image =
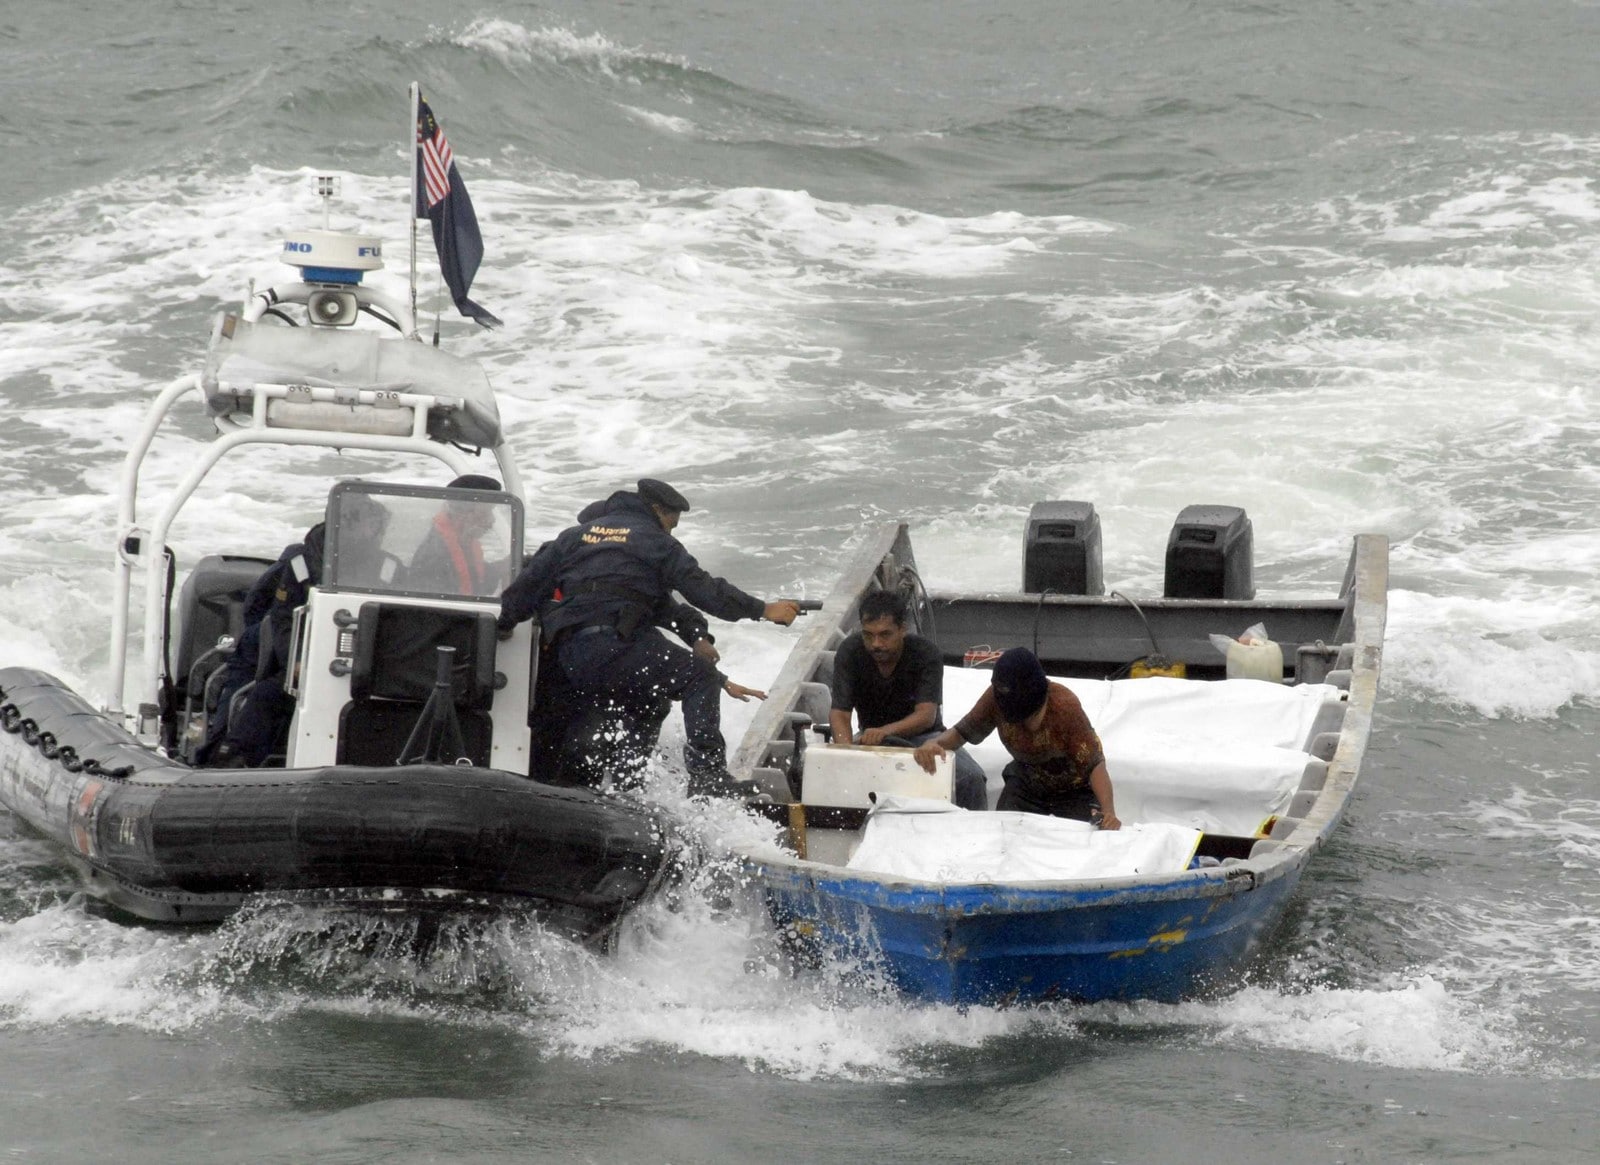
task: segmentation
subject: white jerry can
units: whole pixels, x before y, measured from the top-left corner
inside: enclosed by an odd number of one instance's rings
[[[1283,679],[1283,657],[1280,645],[1274,641],[1263,639],[1253,639],[1246,642],[1235,640],[1229,644],[1226,655],[1226,676],[1230,679],[1241,678],[1263,680],[1280,684]]]

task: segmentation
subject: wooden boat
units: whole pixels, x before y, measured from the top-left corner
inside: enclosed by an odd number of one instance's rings
[[[1342,581],[1324,598],[1255,599],[1249,518],[1233,507],[1188,507],[1169,536],[1165,595],[1137,600],[1101,593],[1098,517],[1089,503],[1039,503],[1030,519],[1023,592],[930,594],[921,585],[906,526],[887,525],[867,536],[793,651],[733,757],[735,776],[753,776],[779,801],[773,817],[786,826],[780,846],[740,848],[776,925],[805,955],[859,963],[915,998],[961,1004],[1003,1001],[1136,999],[1174,1000],[1232,986],[1281,918],[1307,864],[1338,826],[1360,772],[1377,693],[1386,613],[1387,542],[1380,534],[1357,535]],[[932,877],[925,861],[918,876],[883,872],[885,845],[873,844],[872,869],[852,860],[899,805],[890,794],[910,789],[926,797],[926,779],[901,750],[879,749],[876,773],[840,782],[835,754],[863,750],[807,742],[810,725],[826,723],[834,650],[854,626],[861,596],[881,588],[907,598],[912,630],[934,640],[946,661],[945,721],[952,724],[971,706],[952,697],[961,664],[1017,645],[1034,649],[1049,673],[1080,692],[1094,722],[1096,691],[1121,700],[1163,689],[1203,710],[1167,735],[1158,699],[1134,741],[1117,743],[1099,722],[1124,830],[1191,829],[1194,840],[1178,869],[1155,864],[1106,874],[1091,865],[1066,878],[987,876]],[[1204,782],[1254,747],[1256,704],[1230,702],[1235,691],[1300,707],[1267,731],[1285,757],[1255,818],[1209,814]],[[1228,677],[1230,664],[1211,637],[1233,636],[1263,623],[1283,661],[1275,683]],[[921,818],[937,838],[947,822],[993,829],[979,818],[1022,816],[958,811]],[[1169,769],[1165,792],[1138,791],[1139,766]],[[993,804],[1001,753],[986,764]],[[968,700],[987,683],[965,684]]]
[[[641,802],[531,780],[530,708],[536,687],[537,627],[524,624],[506,641],[494,634],[500,591],[522,563],[522,493],[483,368],[420,339],[411,305],[362,284],[361,275],[382,265],[378,239],[322,230],[295,233],[284,247],[300,278],[251,292],[241,309],[218,317],[204,367],[160,390],[126,456],[118,493],[109,701],[98,709],[53,675],[0,667],[0,805],[61,846],[91,892],[137,917],[175,923],[214,923],[254,895],[294,896],[353,908],[525,909],[576,938],[605,943],[622,915],[656,886],[669,860],[669,838],[659,817]],[[495,490],[347,480],[330,490],[322,576],[295,613],[284,687],[296,702],[283,752],[257,769],[209,767],[197,761],[215,716],[223,665],[241,637],[245,595],[273,559],[221,553],[178,564],[167,546],[169,530],[202,479],[235,450],[259,445],[407,453],[456,477],[473,471],[473,453],[488,452],[504,488]],[[164,421],[184,401],[205,407],[217,434],[159,504],[140,504],[141,469]],[[488,561],[470,587],[424,577],[421,546],[448,513],[476,523]],[[145,575],[141,658],[132,709],[123,707],[134,572]],[[352,519],[382,513],[380,555],[355,551],[372,530]]]

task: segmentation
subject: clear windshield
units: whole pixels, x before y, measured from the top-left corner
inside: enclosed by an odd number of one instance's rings
[[[412,594],[460,598],[497,599],[512,578],[521,561],[521,506],[508,494],[472,490],[374,486],[367,483],[343,483],[332,492],[328,508],[327,558],[323,584],[328,589]]]

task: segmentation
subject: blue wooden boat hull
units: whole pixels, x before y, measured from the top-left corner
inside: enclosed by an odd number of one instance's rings
[[[1288,861],[1264,884],[1249,870],[1205,869],[1179,879],[1129,887],[940,886],[830,873],[820,867],[762,866],[759,879],[769,912],[792,943],[813,955],[848,959],[886,977],[898,991],[918,999],[957,1005],[1059,999],[1082,1001],[1143,999],[1171,1002],[1235,985],[1241,970],[1281,918],[1304,862]]]

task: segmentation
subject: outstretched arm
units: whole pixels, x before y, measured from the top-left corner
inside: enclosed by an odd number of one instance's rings
[[[767,697],[766,691],[752,688],[742,685],[728,678],[723,685],[724,692],[743,703],[752,697],[764,701]]]
[[[508,632],[518,624],[535,616],[542,604],[553,592],[562,556],[558,539],[543,544],[506,589],[501,598],[501,613],[497,621],[500,632]]]
[[[913,755],[918,765],[931,775],[935,770],[936,760],[944,756],[964,743],[964,738],[952,727],[937,737],[917,747]]]
[[[787,599],[768,602],[764,604],[762,617],[768,621],[787,626],[792,624],[798,616],[800,608],[796,601]]]
[[[1098,827],[1103,830],[1120,830],[1121,823],[1115,812],[1112,785],[1105,765],[1103,761],[1091,772],[1089,783],[1099,807]]]

